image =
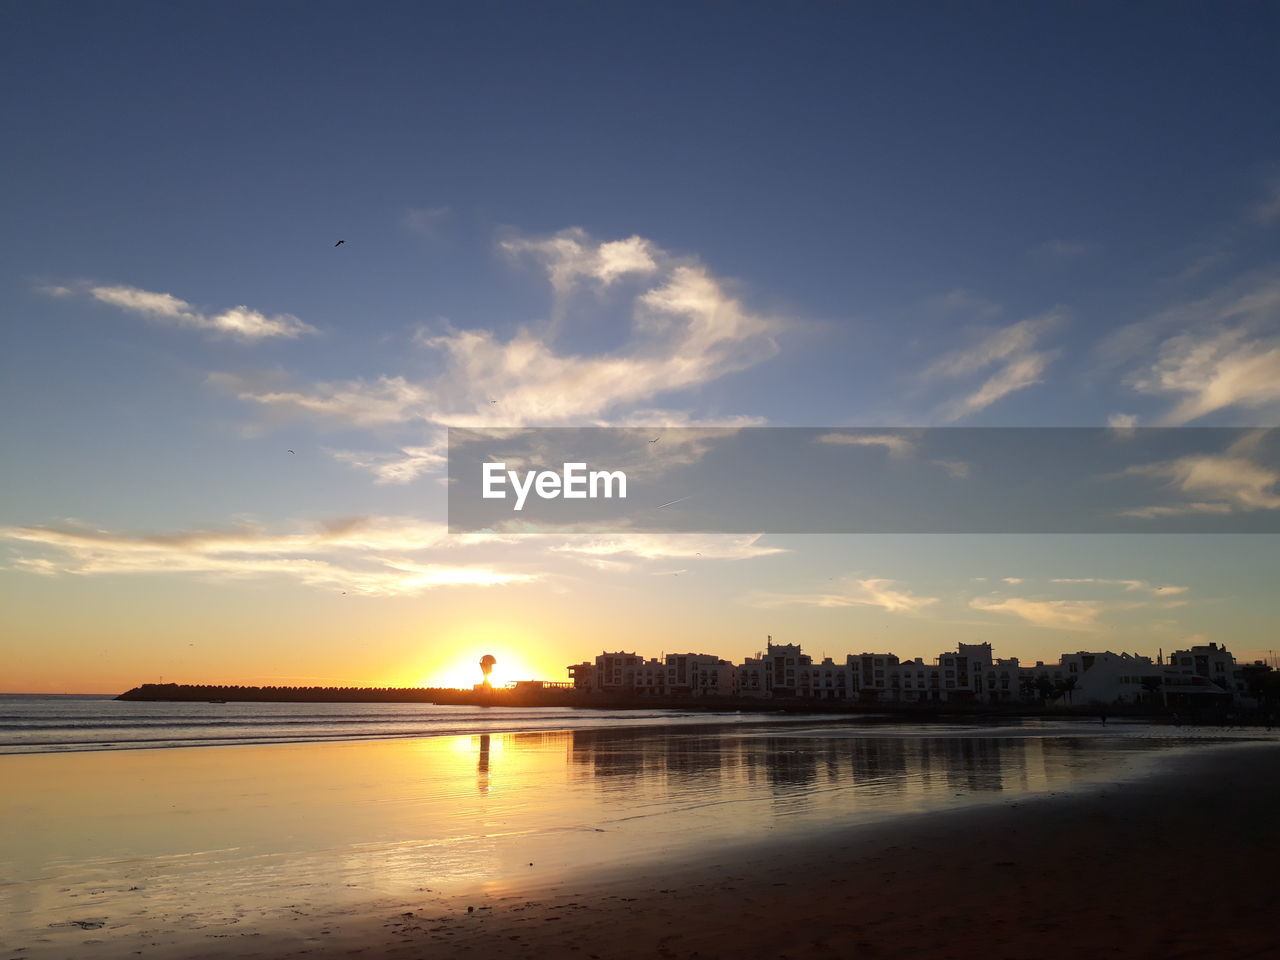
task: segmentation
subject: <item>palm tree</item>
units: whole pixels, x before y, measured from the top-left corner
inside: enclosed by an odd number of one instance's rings
[[[1141,678],[1141,685],[1147,694],[1148,702],[1154,705],[1160,703],[1159,694],[1160,690],[1163,684],[1163,678],[1157,675],[1149,675]]]
[[[1064,680],[1057,681],[1054,688],[1059,696],[1065,696],[1069,705],[1072,700],[1072,694],[1078,683],[1078,678],[1073,675]]]

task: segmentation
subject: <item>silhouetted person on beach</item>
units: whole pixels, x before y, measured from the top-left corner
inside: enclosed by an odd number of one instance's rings
[[[491,655],[485,654],[480,661],[480,666],[483,676],[483,685],[487,688],[491,687],[491,675],[493,668],[496,663],[496,658]]]

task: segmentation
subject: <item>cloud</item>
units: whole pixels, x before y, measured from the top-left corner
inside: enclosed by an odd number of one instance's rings
[[[405,230],[432,241],[438,241],[444,238],[445,232],[452,215],[451,209],[445,205],[440,207],[409,209],[402,218],[402,224]]]
[[[1037,349],[1036,345],[1042,336],[1066,320],[1063,311],[1055,310],[989,333],[973,346],[951,352],[934,361],[920,376],[927,382],[972,378],[985,373],[985,378],[967,393],[944,404],[938,413],[945,421],[955,421],[983,410],[1010,394],[1041,382],[1056,352]]]
[[[1008,614],[1038,626],[1067,630],[1092,631],[1097,629],[1096,619],[1102,611],[1098,603],[1091,601],[1067,600],[1041,600],[1025,598],[997,598],[973,598],[969,604],[971,608],[982,611]]]
[[[1156,363],[1129,381],[1134,389],[1144,393],[1181,395],[1182,399],[1159,420],[1162,425],[1181,425],[1229,408],[1263,409],[1280,403],[1280,336],[1255,334],[1241,325],[1175,336],[1161,343]]]
[[[912,440],[904,436],[893,434],[869,434],[837,432],[818,435],[814,442],[830,445],[876,446],[885,448],[892,456],[903,456],[913,452],[915,445]]]
[[[1114,586],[1120,586],[1126,591],[1132,592],[1137,591],[1149,592],[1158,596],[1168,596],[1179,595],[1187,592],[1189,588],[1185,586],[1165,585],[1155,585],[1145,580],[1133,579],[1089,578],[1054,578],[1049,582],[1058,583],[1083,584],[1094,584]]]
[[[328,454],[340,462],[371,472],[378,484],[406,484],[424,474],[435,472],[447,465],[447,456],[442,443],[424,446],[406,446],[393,453],[364,452],[341,450],[326,450]]]
[[[189,574],[236,580],[281,576],[314,587],[337,589],[354,594],[385,596],[413,594],[444,586],[488,586],[535,581],[539,575],[498,569],[490,565],[450,563],[414,556],[426,552],[450,551],[496,540],[482,533],[452,538],[441,524],[425,524],[411,519],[359,517],[340,520],[289,533],[273,533],[247,524],[221,530],[196,530],[165,534],[134,534],[77,527],[0,527],[0,537],[25,550],[44,551],[46,557],[19,556],[17,566],[47,575]]]
[[[831,446],[859,446],[884,448],[893,459],[906,459],[913,456],[917,451],[917,441],[911,437],[901,434],[879,433],[864,433],[836,431],[819,435],[814,442]],[[967,462],[956,460],[928,460],[929,465],[938,467],[954,479],[964,479],[970,475],[971,467]]]
[[[214,372],[206,380],[213,386],[235,395],[242,400],[256,403],[277,411],[311,415],[363,427],[429,420],[432,407],[432,396],[428,390],[399,376],[382,376],[373,381],[355,380],[317,383],[309,389],[280,389],[272,381],[277,378],[254,375]]]
[[[199,329],[248,341],[277,337],[292,339],[304,334],[317,333],[316,329],[290,314],[267,315],[244,306],[237,306],[216,314],[208,314],[197,310],[189,303],[170,294],[153,292],[130,286],[93,286],[87,291],[94,299],[160,322]]]
[[[624,533],[603,535],[584,534],[574,535],[551,547],[551,551],[594,559],[627,556],[643,560],[692,559],[751,559],[784,553],[786,549],[760,545],[761,534],[742,535],[665,534]]]
[[[499,243],[500,248],[514,257],[530,256],[545,268],[553,288],[559,297],[567,297],[578,283],[585,280],[593,280],[602,286],[607,286],[629,274],[648,275],[658,271],[660,251],[650,240],[634,235],[623,240],[596,242],[582,228],[570,228],[545,237],[510,236]]]
[[[1253,206],[1250,212],[1251,218],[1256,222],[1265,226],[1280,220],[1280,179],[1272,181],[1268,186],[1266,197]]]
[[[754,606],[771,608],[792,605],[816,606],[822,608],[863,607],[876,607],[888,612],[913,614],[937,602],[939,598],[916,595],[897,586],[898,581],[880,578],[866,578],[842,582],[839,589],[834,592],[800,593],[796,594],[774,593],[762,593],[754,595],[750,601]]]
[[[924,303],[924,309],[929,313],[942,316],[964,315],[977,321],[990,322],[1003,313],[1003,309],[999,304],[978,295],[969,290],[957,289],[944,294],[928,298]]]
[[[1260,510],[1280,509],[1280,473],[1256,463],[1243,454],[1251,451],[1260,441],[1261,433],[1246,434],[1223,454],[1190,455],[1169,461],[1130,467],[1121,475],[1149,477],[1164,482],[1165,486],[1187,496],[1187,502],[1169,505],[1153,505],[1125,511],[1124,515],[1151,518],[1188,514],[1222,514]]]
[[[971,466],[967,462],[955,460],[932,460],[932,464],[939,467],[951,477],[954,479],[965,479],[971,474]]]
[[[1260,411],[1266,416],[1280,411],[1280,281],[1274,266],[1237,277],[1209,295],[1175,304],[1143,320],[1125,326],[1103,339],[1094,350],[1100,374],[1137,362],[1122,378],[1128,387],[1140,393],[1171,398],[1175,404],[1156,420],[1160,425],[1182,425],[1212,414],[1233,409]]]
[[[705,266],[691,259],[674,257],[642,237],[598,243],[576,228],[547,238],[510,236],[501,244],[510,254],[531,256],[544,266],[556,296],[569,296],[578,284],[589,281],[603,296],[624,276],[644,281],[640,289],[620,292],[631,312],[628,340],[620,347],[595,354],[561,349],[554,337],[525,325],[506,338],[484,329],[448,330],[418,334],[415,343],[437,355],[441,371],[418,381],[395,375],[296,386],[271,377],[218,373],[209,381],[246,401],[277,412],[307,415],[364,427],[398,424],[479,428],[633,423],[642,409],[657,397],[691,390],[775,356],[782,320],[749,310]],[[352,452],[348,462],[371,469],[386,481],[425,466],[420,459],[402,469],[392,465],[403,458],[393,453],[385,461]],[[644,410],[681,423],[709,423],[681,412]],[[758,418],[726,418],[717,422],[758,423]]]

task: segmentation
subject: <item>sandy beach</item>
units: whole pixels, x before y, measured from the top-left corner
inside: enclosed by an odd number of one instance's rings
[[[1083,796],[1046,796],[951,813],[920,816],[779,848],[765,844],[733,860],[682,864],[637,876],[521,888],[481,899],[428,901],[390,917],[344,917],[321,936],[289,950],[282,940],[243,952],[245,957],[582,957],[605,960],[651,957],[678,958],[991,958],[1068,957],[1165,958],[1274,957],[1280,949],[1280,931],[1274,915],[1275,864],[1280,848],[1280,747],[1224,747],[1184,759],[1162,774]]]
[[[5,933],[2,956],[15,960],[242,957],[251,960],[357,957],[812,958],[859,957],[1261,957],[1274,955],[1275,924],[1269,919],[1280,790],[1280,746],[1272,742],[1191,746],[1089,756],[1089,741],[1069,737],[1058,754],[1039,738],[1010,736],[999,749],[1000,784],[973,775],[992,766],[960,738],[879,740],[874,748],[833,735],[795,751],[796,737],[743,738],[736,747],[704,751],[724,767],[708,774],[688,752],[700,739],[578,734],[513,736],[481,756],[480,781],[470,738],[7,758],[23,770],[116,771],[115,802],[102,792],[101,820],[82,823],[73,809],[37,811],[51,824],[84,831],[58,851],[40,837],[47,876],[0,889],[24,930]],[[851,745],[860,759],[831,773],[837,780],[856,770],[868,783],[865,794],[833,792],[829,781],[796,776],[801,758],[821,764]],[[1048,756],[1055,767],[1101,765],[1116,776],[1028,780],[1028,770]],[[652,778],[605,772],[622,761],[624,746],[642,757],[666,756],[666,775]],[[860,822],[802,812],[825,793],[869,811]],[[97,843],[106,828],[135,856],[105,855],[69,866],[72,852]],[[184,837],[198,827],[200,847],[235,842],[225,853],[166,854],[165,836]],[[771,781],[752,794],[749,759],[768,749]],[[890,793],[881,784],[898,747],[915,750]],[[425,837],[447,807],[459,811],[436,841],[404,844],[405,832]],[[158,768],[189,784],[182,795],[153,781]],[[920,770],[931,768],[939,789],[919,796],[902,790],[929,781]],[[439,772],[432,780],[407,780],[400,764]],[[291,789],[298,799],[282,809],[275,799]],[[270,767],[284,785],[270,786],[261,773]],[[499,819],[466,821],[469,808]],[[337,784],[326,796],[318,769]],[[234,788],[227,784],[230,768],[243,771]],[[687,753],[671,768],[674,744]],[[429,806],[426,784],[444,806]]]

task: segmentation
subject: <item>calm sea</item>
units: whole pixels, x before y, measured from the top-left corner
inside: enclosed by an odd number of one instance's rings
[[[376,739],[628,726],[634,727],[716,723],[767,722],[770,715],[642,710],[613,711],[558,708],[519,708],[405,704],[141,702],[121,701],[102,696],[0,694],[0,754]],[[778,713],[774,719],[784,722],[795,718]]]

